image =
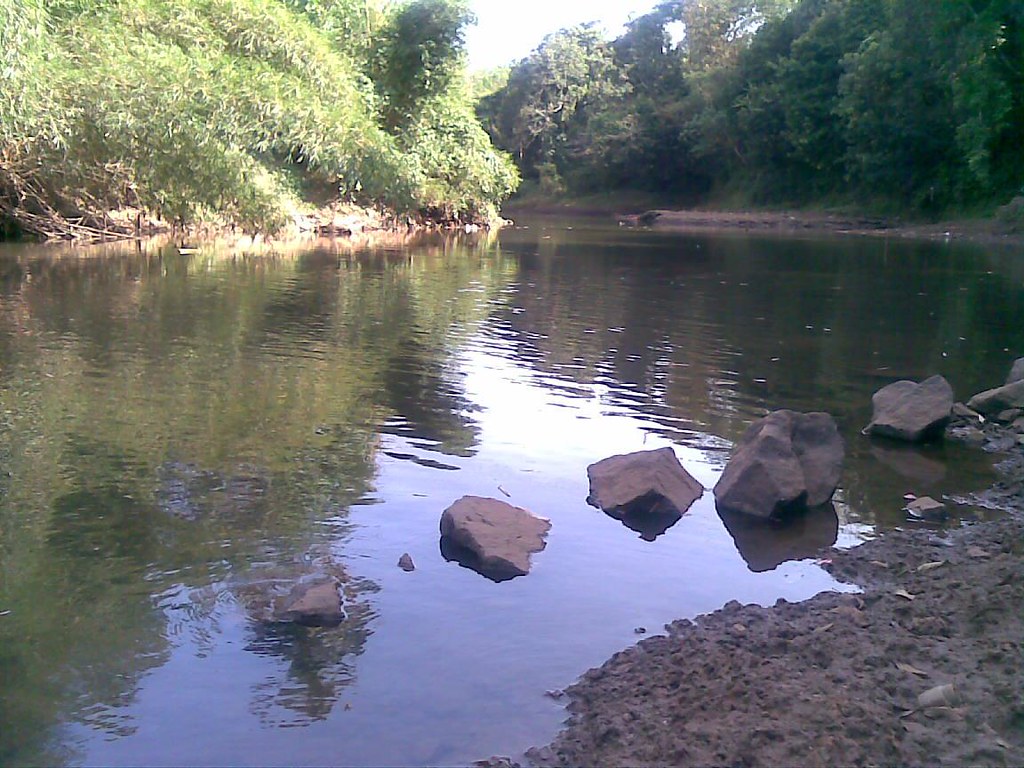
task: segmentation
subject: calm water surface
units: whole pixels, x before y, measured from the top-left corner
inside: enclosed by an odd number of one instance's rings
[[[943,373],[961,398],[1002,381],[1012,359],[1024,352],[1024,262],[1018,253],[947,244],[914,244],[871,239],[802,240],[625,231],[595,223],[534,220],[492,239],[418,242],[363,250],[324,247],[293,256],[178,255],[174,250],[76,252],[4,246],[0,259],[0,763],[11,765],[436,765],[520,752],[552,737],[566,713],[547,695],[664,622],[713,610],[730,600],[768,604],[841,587],[811,557],[818,546],[855,543],[903,520],[903,493],[963,496],[991,482],[990,457],[953,446],[908,450],[862,438],[873,391],[894,379]],[[587,465],[610,454],[671,445],[689,471],[710,489],[748,423],[778,407],[832,412],[848,443],[848,460],[834,512],[772,536],[718,518],[710,491],[665,533],[643,535],[587,506]],[[441,557],[437,533],[440,512],[464,493],[505,498],[552,520],[553,529],[529,576],[498,584]],[[327,564],[347,573],[347,621],[336,630],[275,628],[254,620],[253,600],[263,584]],[[987,514],[964,504],[951,524]],[[407,551],[418,568],[407,574],[395,565]]]

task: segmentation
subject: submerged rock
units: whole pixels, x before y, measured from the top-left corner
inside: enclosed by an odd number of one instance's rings
[[[714,489],[717,507],[722,510],[740,512],[762,518],[777,517],[825,504],[831,499],[839,481],[844,455],[844,447],[833,418],[827,413],[800,413],[788,410],[781,410],[772,413],[752,425],[743,436]]]
[[[237,465],[230,473],[202,469],[197,464],[171,461],[164,463],[157,468],[158,485],[155,494],[158,505],[165,513],[185,520],[194,521],[210,517],[241,517],[250,518],[263,513],[266,507],[266,498],[271,485],[268,471],[262,468],[244,464]]]
[[[983,415],[993,415],[1009,409],[1024,408],[1024,380],[1019,380],[1012,383],[976,394],[967,403],[968,407]]]
[[[345,614],[342,608],[342,600],[337,581],[330,576],[317,576],[297,583],[288,594],[274,602],[272,621],[277,622],[289,622],[306,626],[329,627],[336,626],[344,620]]]
[[[343,568],[327,556],[315,556],[310,552],[290,562],[263,562],[248,568],[233,577],[229,587],[232,594],[255,624],[269,626],[277,625],[334,626],[347,619],[344,603],[344,585],[350,581]]]
[[[913,442],[922,441],[941,436],[952,415],[954,403],[953,390],[944,377],[937,375],[918,383],[909,380],[897,381],[877,391],[872,398],[873,412],[871,421],[865,429],[864,433]]]
[[[923,447],[893,442],[885,443],[878,441],[870,446],[870,453],[877,461],[900,475],[923,485],[934,485],[939,483],[945,478],[947,471],[947,464],[938,458],[934,458],[922,452]]]
[[[495,499],[465,495],[444,511],[440,523],[442,555],[478,572],[494,581],[502,581],[527,574],[530,569],[530,554],[544,549],[546,535],[551,526],[550,521],[536,516],[526,510]]]
[[[587,502],[640,533],[643,538],[652,540],[673,525],[704,492],[704,487],[682,467],[671,447],[609,457],[589,466],[587,472],[591,487]]]

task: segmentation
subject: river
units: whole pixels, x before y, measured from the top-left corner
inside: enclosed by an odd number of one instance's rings
[[[906,522],[903,494],[961,497],[992,482],[992,457],[954,444],[907,449],[861,437],[874,390],[894,380],[945,374],[960,399],[1001,382],[1024,345],[1024,263],[1015,252],[954,243],[919,243],[870,238],[805,238],[625,230],[598,220],[535,218],[493,236],[418,239],[364,248],[325,244],[283,256],[120,246],[84,251],[0,244],[0,763],[7,765],[456,765],[494,754],[516,755],[553,737],[566,713],[555,693],[591,666],[672,620],[714,610],[731,600],[768,604],[841,588],[812,556],[820,545],[850,546]],[[832,412],[847,443],[847,461],[833,512],[774,533],[723,524],[710,491],[666,531],[636,531],[588,506],[586,465],[613,454],[672,445],[685,467],[710,490],[744,428],[772,409]],[[546,545],[526,576],[497,584],[441,556],[437,526],[442,511],[465,493],[505,499],[553,521]],[[294,629],[255,621],[250,596],[261,582],[326,561],[346,573],[346,621],[336,629]],[[948,525],[997,513],[962,504]],[[417,564],[412,573],[396,567],[403,552]]]

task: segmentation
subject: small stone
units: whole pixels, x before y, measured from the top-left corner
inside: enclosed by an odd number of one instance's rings
[[[978,421],[981,415],[961,402],[956,402],[953,407],[953,414],[959,417]]]
[[[503,756],[493,756],[485,760],[480,760],[473,763],[474,768],[520,768],[520,764],[511,760],[510,758]]]
[[[943,520],[947,515],[946,508],[944,504],[928,496],[922,496],[907,504],[906,510],[910,516],[916,519],[927,520]]]
[[[1020,408],[1011,408],[999,412],[994,418],[995,421],[1001,424],[1008,424],[1012,423],[1024,413]]]
[[[995,438],[989,441],[983,446],[983,450],[990,453],[1005,453],[1014,449],[1018,444],[1018,438],[1010,435],[1006,435],[1001,437]]]
[[[974,426],[966,425],[968,426],[957,426],[950,429],[949,433],[950,437],[960,440],[968,444],[976,447],[980,447],[986,442],[987,438],[982,430]]]
[[[415,571],[415,565],[412,558],[408,553],[404,553],[398,560],[398,565],[403,571],[410,572]]]

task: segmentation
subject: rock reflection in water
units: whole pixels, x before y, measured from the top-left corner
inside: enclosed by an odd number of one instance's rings
[[[474,571],[496,583],[510,580],[520,574],[511,573],[509,570],[488,565],[478,554],[456,542],[448,536],[441,536],[439,546],[442,557],[448,562],[455,562],[460,566]]]
[[[346,601],[346,618],[339,626],[327,628],[303,626],[299,624],[254,620],[251,625],[251,639],[245,649],[260,656],[278,659],[286,663],[278,672],[255,686],[252,692],[251,710],[265,725],[277,727],[295,727],[326,719],[339,701],[344,689],[355,681],[356,659],[363,651],[371,632],[368,626],[374,614],[366,603],[350,599]],[[346,598],[377,588],[373,584],[355,581],[345,585]]]
[[[946,478],[946,466],[944,462],[926,456],[921,449],[909,446],[902,446],[890,443],[883,444],[879,441],[873,441],[870,451],[872,456],[880,463],[891,469],[898,474],[927,487],[939,484]]]
[[[765,521],[740,513],[717,509],[719,516],[732,537],[738,551],[751,571],[757,573],[773,570],[786,561],[806,559],[818,555],[821,551],[833,545],[837,541],[839,522],[834,506],[831,502],[783,520]]]
[[[682,513],[668,500],[656,493],[641,498],[628,505],[611,510],[604,510],[608,516],[620,521],[625,527],[640,534],[641,539],[652,542],[665,533],[682,518]]]

